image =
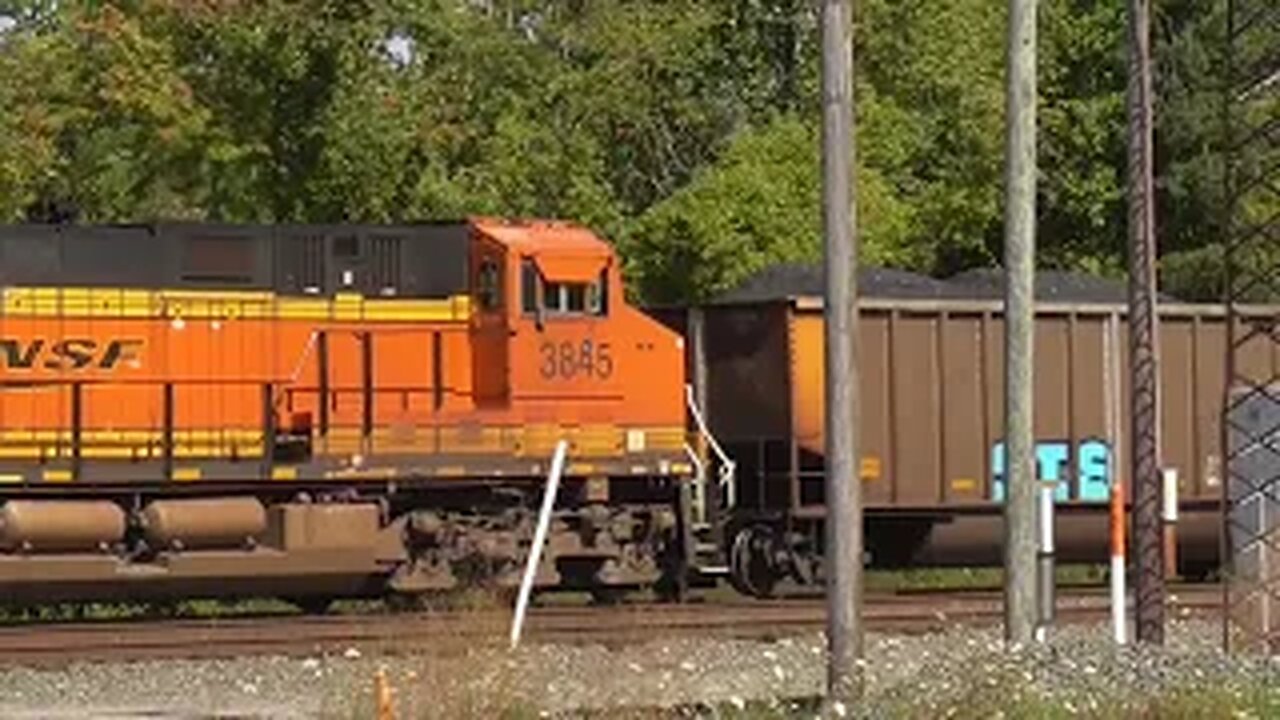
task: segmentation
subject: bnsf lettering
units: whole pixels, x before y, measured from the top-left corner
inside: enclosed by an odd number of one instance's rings
[[[116,339],[102,343],[88,338],[69,338],[54,342],[38,339],[27,341],[15,339],[0,339],[0,361],[7,370],[28,370],[37,369],[60,370],[80,370],[92,368],[111,371],[124,363],[139,359],[142,340]]]

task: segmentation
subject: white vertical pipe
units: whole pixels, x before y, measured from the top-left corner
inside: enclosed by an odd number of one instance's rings
[[[1054,619],[1056,581],[1055,574],[1055,540],[1054,533],[1056,492],[1057,482],[1042,482],[1040,486],[1038,509],[1039,548],[1038,553],[1038,602],[1039,606],[1038,623],[1035,634],[1036,640],[1042,643],[1046,641],[1048,629]]]
[[[1041,487],[1039,509],[1040,551],[1047,555],[1053,555],[1055,551],[1054,532],[1054,519],[1056,483],[1044,482]]]
[[[1171,467],[1163,469],[1162,474],[1163,485],[1162,490],[1162,503],[1161,522],[1162,540],[1164,551],[1164,573],[1166,578],[1174,578],[1178,576],[1178,549],[1176,527],[1178,512],[1178,472],[1176,468]]]
[[[1178,513],[1178,470],[1174,468],[1165,468],[1163,472],[1163,507],[1162,518],[1165,523],[1172,524],[1177,523]]]
[[[1125,577],[1126,565],[1124,555],[1112,554],[1111,559],[1111,572],[1110,593],[1111,597],[1113,638],[1116,644],[1123,645],[1127,644],[1126,589]]]
[[[567,450],[567,442],[561,439],[557,444],[532,545],[530,551],[523,579],[521,584],[511,631],[511,648],[514,649],[518,646],[531,589],[547,534]]]

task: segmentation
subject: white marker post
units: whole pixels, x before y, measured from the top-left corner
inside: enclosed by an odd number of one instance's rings
[[[1177,576],[1177,544],[1176,527],[1178,516],[1179,494],[1178,473],[1177,468],[1165,468],[1163,472],[1163,504],[1162,508],[1163,534],[1165,561],[1165,574],[1167,578],[1173,578]]]
[[[1054,535],[1056,490],[1058,483],[1051,481],[1041,481],[1039,496],[1039,545],[1038,560],[1039,602],[1038,625],[1035,632],[1035,639],[1041,643],[1047,642],[1048,629],[1054,620],[1056,604],[1055,589],[1055,546]]]
[[[520,589],[511,631],[511,649],[515,649],[518,645],[529,598],[541,553],[547,534],[567,450],[567,442],[561,439],[557,444],[534,537]]]

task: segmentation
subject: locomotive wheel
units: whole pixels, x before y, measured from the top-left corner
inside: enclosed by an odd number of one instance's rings
[[[778,546],[776,530],[766,525],[755,525],[743,529],[735,537],[730,554],[730,582],[738,592],[758,598],[767,598],[772,596],[780,575],[773,559]]]
[[[597,586],[590,589],[591,600],[593,605],[610,606],[622,604],[628,593],[627,588],[607,586]]]
[[[660,603],[679,603],[684,602],[687,598],[687,588],[683,587],[679,579],[667,576],[663,576],[652,588],[654,595]]]

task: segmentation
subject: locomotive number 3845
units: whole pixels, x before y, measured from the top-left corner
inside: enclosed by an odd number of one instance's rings
[[[612,375],[614,366],[609,343],[605,342],[597,344],[588,338],[578,343],[570,341],[547,341],[540,346],[540,371],[543,378],[550,379],[569,379],[581,376],[605,379]]]

